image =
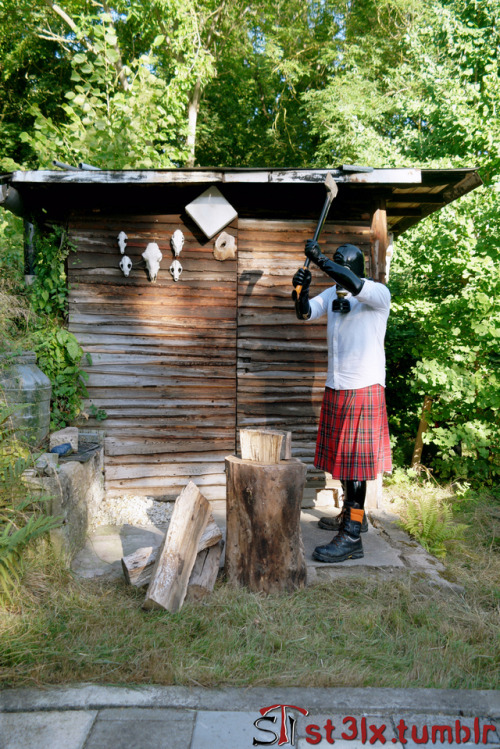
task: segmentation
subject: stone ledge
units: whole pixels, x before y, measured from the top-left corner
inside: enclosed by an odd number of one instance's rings
[[[60,470],[49,477],[38,477],[27,473],[24,478],[30,488],[50,498],[49,513],[63,518],[61,527],[51,532],[51,538],[55,546],[70,560],[85,546],[88,529],[99,503],[103,500],[104,494],[103,463],[103,448],[99,448],[91,459],[84,463],[69,461],[60,465]]]

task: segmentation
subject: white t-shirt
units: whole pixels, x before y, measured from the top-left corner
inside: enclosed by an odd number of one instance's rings
[[[349,293],[345,298],[350,302],[350,312],[346,314],[332,311],[332,302],[337,296],[335,285],[310,300],[311,314],[309,320],[313,320],[327,314],[328,371],[326,386],[336,390],[360,389],[375,384],[379,384],[385,387],[385,361],[384,340],[390,308],[390,291],[384,284],[365,279],[361,292],[356,297]]]

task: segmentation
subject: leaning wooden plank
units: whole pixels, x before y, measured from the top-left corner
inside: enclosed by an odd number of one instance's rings
[[[190,578],[186,595],[186,601],[193,602],[201,600],[206,596],[213,591],[219,570],[221,555],[224,542],[220,541],[215,545],[198,553]]]
[[[152,546],[140,548],[135,552],[122,558],[121,562],[125,579],[127,583],[136,587],[141,587],[150,583],[153,567],[156,561],[161,544],[156,546]],[[198,554],[218,543],[222,538],[222,532],[211,515],[208,522],[200,539],[197,550]]]
[[[148,609],[162,608],[174,613],[180,609],[185,597],[190,575],[196,559],[199,542],[207,524],[210,513],[210,504],[193,482],[189,482],[176,500],[170,524],[153,569],[143,608]]]

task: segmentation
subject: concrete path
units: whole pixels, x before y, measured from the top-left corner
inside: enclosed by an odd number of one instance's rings
[[[158,749],[252,749],[256,746],[271,745],[304,749],[313,745],[323,749],[334,744],[340,749],[359,749],[366,746],[381,747],[385,744],[414,749],[420,745],[434,747],[443,745],[465,749],[481,746],[500,747],[500,691],[481,691],[418,689],[365,689],[261,688],[206,690],[201,688],[161,687],[126,688],[81,685],[67,688],[3,690],[0,694],[0,749]]]
[[[443,565],[407,536],[396,524],[396,517],[384,510],[368,510],[369,531],[361,536],[365,553],[363,559],[349,560],[341,564],[325,564],[313,560],[312,553],[316,546],[330,541],[333,533],[318,528],[317,521],[323,514],[335,515],[331,507],[316,507],[301,511],[301,527],[306,559],[308,584],[359,574],[389,578],[399,574],[416,574],[423,575],[436,585],[455,588],[442,577]],[[76,573],[84,577],[104,576],[117,578],[122,576],[121,561],[122,556],[132,553],[139,548],[159,543],[165,532],[165,527],[153,525],[141,528],[130,525],[101,527],[90,536],[85,547],[76,557],[72,566]],[[226,520],[225,513],[225,501],[211,503],[215,520],[225,533]]]

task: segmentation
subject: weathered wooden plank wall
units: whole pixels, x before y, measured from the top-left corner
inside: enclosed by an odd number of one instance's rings
[[[297,320],[291,296],[293,274],[304,263],[304,242],[314,235],[315,222],[239,219],[238,278],[238,392],[237,423],[239,428],[259,425],[293,431],[292,454],[308,464],[308,490],[318,488],[324,481],[324,474],[315,470],[313,464],[317,429],[327,370],[326,318],[309,323]],[[328,256],[332,257],[335,250],[341,243],[350,242],[363,249],[371,274],[371,228],[367,217],[353,226],[333,222],[326,224],[320,243]],[[331,285],[331,281],[320,271],[312,267],[311,297]]]
[[[179,215],[98,217],[88,215],[72,218],[69,237],[78,249],[69,259],[70,307],[69,327],[92,358],[88,386],[90,401],[107,412],[108,418],[99,425],[105,429],[105,482],[108,496],[132,494],[174,498],[192,476],[208,499],[224,498],[225,494],[224,457],[235,451],[236,392],[236,261],[217,261],[213,256],[213,243],[200,235],[194,224],[184,224]],[[141,255],[150,241],[157,242],[163,254],[157,283],[149,283]],[[175,284],[168,270],[173,258],[169,239],[179,227],[186,237],[180,259],[183,269],[180,281]],[[123,230],[129,236],[126,251],[134,265],[129,278],[124,277],[118,265],[121,258],[116,237]],[[237,236],[236,222],[228,231]]]
[[[308,324],[296,319],[291,295],[293,274],[304,262],[304,242],[314,234],[315,222],[240,219],[227,229],[238,238],[237,260],[216,261],[213,256],[213,241],[207,241],[187,218],[185,224],[180,215],[100,217],[87,214],[72,218],[69,236],[78,249],[69,259],[70,305],[69,327],[92,358],[88,387],[90,401],[109,416],[100,426],[105,429],[105,479],[108,496],[137,494],[173,499],[192,478],[208,499],[225,498],[224,458],[237,450],[237,427],[265,426],[293,431],[293,454],[309,464],[308,491],[321,486],[325,477],[312,466],[318,420],[327,368],[325,319]],[[320,242],[330,258],[339,244],[349,241],[362,247],[373,275],[373,235],[368,215],[349,225],[333,221],[327,224]],[[149,241],[157,241],[164,256],[156,285],[149,282],[141,255]],[[180,281],[175,284],[168,270],[173,257],[169,238],[180,227],[187,238],[180,259],[184,269]],[[117,266],[121,258],[116,237],[122,229],[128,236],[126,252],[135,266],[127,279]],[[329,278],[314,268],[311,295],[329,286]]]

